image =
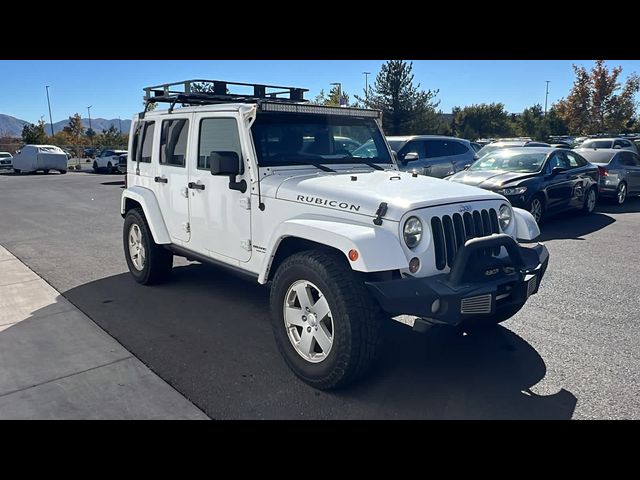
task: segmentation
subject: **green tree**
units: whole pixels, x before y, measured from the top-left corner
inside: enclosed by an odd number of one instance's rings
[[[433,133],[442,127],[442,120],[436,111],[439,101],[434,100],[439,90],[433,90],[421,91],[419,83],[414,86],[414,76],[412,72],[412,62],[408,63],[401,60],[390,60],[385,63],[376,77],[374,85],[370,87],[364,98],[355,95],[359,105],[383,111],[382,121],[385,132],[389,135],[418,134]]]
[[[81,116],[77,113],[69,117],[69,121],[68,125],[63,128],[63,132],[64,131],[69,134],[72,140],[79,144],[80,138],[84,132]]]
[[[330,91],[328,95],[326,95],[324,90],[320,91],[319,95],[317,95],[313,103],[320,105],[331,106],[340,106],[340,96],[342,99],[342,101],[345,106],[349,105],[349,96],[345,91],[340,92],[340,89],[338,85],[335,85]]]
[[[45,132],[45,124],[43,120],[40,120],[37,125],[30,123],[24,125],[22,132],[22,138],[25,144],[44,144],[47,140],[47,136]]]
[[[618,66],[610,70],[603,60],[597,60],[589,72],[583,66],[572,65],[576,76],[572,89],[568,96],[557,103],[557,113],[565,122],[572,133],[589,134],[610,132],[619,133],[627,128],[636,111],[635,95],[640,88],[640,77],[634,73],[628,76],[624,84],[620,83],[619,78],[622,72],[622,67]]]
[[[453,117],[452,127],[456,134],[464,138],[471,139],[475,139],[483,137],[504,136],[510,136],[514,134],[513,118],[509,116],[505,109],[504,104],[500,103],[493,103],[489,104],[476,104],[464,107],[455,107],[453,110]]]
[[[100,147],[122,147],[126,145],[124,137],[115,126],[114,124],[111,124],[110,127],[97,136],[96,140],[96,144]]]

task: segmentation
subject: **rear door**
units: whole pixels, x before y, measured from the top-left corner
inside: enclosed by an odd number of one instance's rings
[[[168,231],[174,243],[183,244],[189,242],[190,238],[189,198],[187,185],[189,181],[189,169],[186,160],[189,150],[189,129],[193,114],[186,113],[172,115],[168,118],[162,120],[156,135],[157,155],[157,167],[153,182],[157,185],[156,195]]]
[[[572,195],[570,201],[570,205],[576,208],[583,208],[586,193],[592,185],[597,184],[598,175],[593,167],[584,159],[575,153],[570,151],[566,151],[562,153],[566,158],[568,162],[568,177],[572,184]]]

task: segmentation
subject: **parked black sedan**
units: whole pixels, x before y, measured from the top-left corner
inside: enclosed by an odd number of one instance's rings
[[[576,152],[570,150],[544,147],[517,147],[498,150],[487,154],[466,170],[449,177],[448,180],[476,186],[502,194],[516,207],[523,208],[531,212],[538,223],[549,215],[573,208],[582,210],[589,213],[594,210],[598,194],[599,171],[597,167],[591,164]]]

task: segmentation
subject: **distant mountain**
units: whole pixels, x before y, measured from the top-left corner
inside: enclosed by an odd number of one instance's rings
[[[0,114],[0,136],[6,136],[21,137],[23,126],[29,122],[4,114]],[[121,128],[123,133],[128,133],[131,125],[131,120],[125,119],[119,120],[115,119],[91,118],[91,126],[98,134],[109,128],[113,124],[117,129]],[[53,123],[55,133],[62,130],[68,123],[68,119]],[[89,120],[84,118],[81,120],[86,131],[89,127]],[[50,124],[46,123],[45,128],[46,133],[50,135]]]
[[[112,124],[118,129],[121,127],[123,133],[128,133],[132,121],[123,119],[119,121],[117,118],[111,120],[100,118],[91,118],[91,128],[98,133],[100,133],[104,130],[109,129]],[[54,133],[62,131],[64,127],[68,125],[68,119],[53,123]],[[90,123],[88,118],[82,118],[82,123],[86,131],[89,127]],[[50,124],[47,122],[45,129],[48,134],[50,134]]]
[[[0,137],[4,136],[17,137],[21,136],[23,127],[27,122],[5,114],[0,114]]]

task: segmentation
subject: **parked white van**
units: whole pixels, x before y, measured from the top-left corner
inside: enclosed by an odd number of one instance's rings
[[[63,174],[67,173],[67,156],[61,148],[51,145],[25,145],[13,158],[13,168],[16,173],[24,172],[43,171],[48,174],[50,170],[56,170]]]

